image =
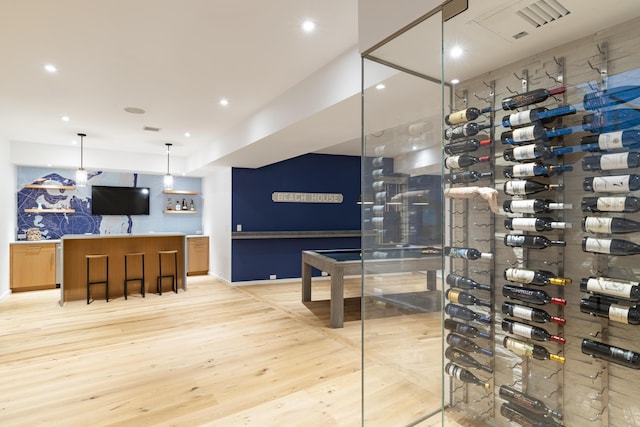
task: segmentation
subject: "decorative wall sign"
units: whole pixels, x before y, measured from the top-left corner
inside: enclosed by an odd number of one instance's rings
[[[272,192],[272,201],[278,203],[278,202],[299,203],[337,203],[339,204],[343,202],[343,194],[339,193],[312,193],[290,192]]]

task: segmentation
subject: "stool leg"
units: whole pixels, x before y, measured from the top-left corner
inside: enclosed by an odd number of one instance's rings
[[[157,292],[160,294],[158,295],[162,295],[162,274],[163,276],[162,269],[162,254],[159,254],[159,268],[158,287]]]
[[[107,256],[106,261],[106,270],[105,274],[106,280],[105,286],[106,290],[105,296],[106,294],[106,302],[109,302],[109,259]]]
[[[174,253],[174,267],[175,267],[173,279],[173,285],[174,291],[177,295],[178,291],[178,262],[177,253]]]
[[[142,276],[141,287],[141,292],[143,299],[145,296],[145,257],[144,253],[141,255],[142,259],[142,271],[141,278]]]
[[[127,300],[128,290],[128,269],[127,258],[128,258],[125,254],[124,259],[124,267],[125,272],[124,283],[124,294],[125,300]]]
[[[90,304],[90,292],[89,273],[89,265],[90,259],[88,258],[86,258],[86,276],[87,296],[87,304]]]

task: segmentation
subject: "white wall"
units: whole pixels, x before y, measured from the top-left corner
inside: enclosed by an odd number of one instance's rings
[[[229,283],[231,282],[231,206],[232,196],[231,167],[210,167],[203,179],[202,186],[203,208],[203,232],[210,237],[210,260],[209,273]]]
[[[10,161],[10,145],[7,139],[0,133],[0,182],[2,182],[4,191],[0,193],[0,205],[6,208],[0,209],[0,300],[4,298],[10,293],[9,282],[10,274],[9,261],[10,257],[9,252],[9,243],[14,239],[16,227],[16,174],[15,167]]]

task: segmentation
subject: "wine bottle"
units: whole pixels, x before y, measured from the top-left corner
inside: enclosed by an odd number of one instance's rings
[[[478,134],[480,131],[491,127],[491,124],[484,125],[480,125],[474,122],[469,122],[459,125],[446,129],[444,135],[445,139],[450,140],[457,139]]]
[[[477,181],[482,178],[488,178],[492,177],[493,173],[491,172],[481,173],[476,171],[470,170],[472,171],[457,172],[449,174],[446,177],[449,182],[453,184],[460,183],[466,183],[473,182]]]
[[[627,193],[631,191],[640,190],[640,175],[636,174],[627,174],[629,175],[624,175],[589,177],[584,178],[583,183],[583,187],[584,191],[597,192]]]
[[[640,245],[629,241],[618,239],[600,239],[588,237],[584,237],[582,241],[582,250],[585,252],[599,253],[603,254],[624,256],[631,255],[640,254]]]
[[[489,373],[493,373],[493,369],[490,367],[482,364],[475,359],[470,355],[462,350],[454,347],[448,347],[445,351],[445,357],[453,362],[463,366],[468,367],[479,369]]]
[[[584,114],[582,121],[582,126],[584,130],[593,132],[594,133],[604,133],[618,131],[622,131],[626,129],[634,127],[640,124],[640,111],[629,108],[623,108],[619,109],[601,111],[590,114]]]
[[[491,302],[478,299],[474,295],[455,289],[447,289],[445,293],[445,298],[450,301],[454,303],[465,305],[475,305],[487,307],[492,307]]]
[[[544,101],[552,96],[566,92],[565,86],[552,89],[537,89],[509,97],[503,99],[501,103],[504,110],[515,110],[515,109]]]
[[[595,341],[591,339],[583,339],[581,347],[583,353],[594,357],[635,369],[640,369],[640,353],[630,350]]]
[[[515,317],[540,323],[546,323],[551,322],[565,325],[566,319],[555,316],[552,316],[544,310],[537,308],[533,308],[520,305],[510,302],[504,302],[502,305],[502,312]]]
[[[504,279],[514,282],[544,286],[551,284],[561,286],[572,283],[571,278],[557,277],[551,272],[543,270],[533,270],[514,268],[506,268],[504,271]]]
[[[584,94],[583,103],[585,110],[594,110],[611,106],[618,104],[623,104],[639,97],[640,97],[640,86],[621,86]]]
[[[549,159],[554,157],[555,155],[554,151],[555,147],[548,147],[539,143],[525,145],[505,148],[503,151],[503,158],[508,161],[516,162],[525,160],[542,159]]]
[[[534,108],[520,112],[513,113],[503,116],[502,121],[502,127],[517,127],[536,122],[540,122],[544,124],[550,123],[557,117],[576,113],[576,109],[571,106],[564,106],[549,110],[547,108],[543,107]]]
[[[640,198],[632,196],[622,196],[618,197],[586,197],[581,200],[581,208],[583,212],[618,212],[633,213],[640,210]]]
[[[534,181],[528,180],[511,180],[505,182],[503,187],[504,193],[511,196],[522,195],[529,195],[534,194],[545,191],[549,191],[560,188],[560,185],[552,184],[545,184]]]
[[[454,287],[467,290],[474,289],[485,291],[492,291],[492,287],[488,285],[481,284],[469,278],[459,275],[450,273],[445,278],[446,283]]]
[[[531,162],[533,163],[528,163],[511,166],[504,166],[503,173],[506,178],[532,177],[537,176],[549,176],[561,173],[565,171],[570,171],[574,168],[570,165],[547,165],[537,162]]]
[[[192,199],[190,200],[189,209],[191,211],[195,211],[195,205],[193,200]]]
[[[464,320],[470,321],[474,320],[482,323],[491,324],[492,320],[490,317],[482,316],[469,309],[465,307],[449,303],[445,307],[445,313],[452,317],[457,318]]]
[[[175,205],[175,209],[176,211],[180,211],[181,209],[181,205],[179,201],[177,200]]]
[[[568,127],[562,128],[547,129],[539,123],[528,126],[514,129],[510,131],[501,132],[500,139],[501,143],[507,145],[519,145],[522,143],[538,140],[545,142],[557,136],[572,134],[573,129]]]
[[[585,157],[582,160],[582,169],[585,171],[593,171],[610,170],[634,168],[640,167],[640,153],[636,152],[626,152],[624,153],[616,153],[593,156]]]
[[[482,386],[486,389],[490,389],[490,384],[483,381],[478,378],[473,374],[469,371],[456,365],[452,363],[448,363],[445,367],[445,372],[449,375],[458,379],[466,383],[474,384]]]
[[[635,221],[623,218],[597,217],[584,216],[582,222],[582,230],[586,232],[597,233],[619,234],[630,233],[640,231],[640,222]]]
[[[501,385],[499,391],[499,396],[507,401],[526,408],[535,413],[542,415],[547,415],[555,417],[559,419],[563,418],[562,414],[551,409],[545,404],[541,400],[517,390],[511,386]]]
[[[594,316],[606,318],[612,321],[620,323],[636,325],[640,324],[640,311],[637,306],[626,306],[618,304],[614,301],[604,296],[590,296],[589,298],[581,299],[580,307],[580,311]]]
[[[469,260],[486,259],[492,259],[492,253],[484,253],[474,248],[463,248],[446,246],[444,249],[444,255],[454,258],[461,258]]]
[[[566,340],[562,337],[550,334],[550,333],[541,327],[533,326],[507,319],[502,319],[502,330],[511,333],[538,341],[552,341],[565,344]]]
[[[594,294],[601,294],[633,301],[640,301],[640,283],[619,279],[604,277],[589,277],[587,278],[582,278],[580,284],[580,290],[583,292],[588,292]]]
[[[556,203],[551,200],[535,199],[531,199],[529,200],[507,200],[503,202],[503,208],[505,212],[514,213],[549,213],[553,210],[568,209],[573,209],[573,204]]]
[[[502,293],[505,297],[519,300],[521,301],[539,305],[543,305],[549,303],[560,305],[566,305],[567,301],[562,298],[552,297],[546,292],[542,290],[531,288],[521,287],[505,284],[502,289]]]
[[[500,412],[506,419],[523,427],[562,427],[562,424],[555,422],[552,418],[541,416],[532,412],[528,411],[523,407],[507,403],[503,403],[500,408]]]
[[[572,228],[570,223],[554,221],[552,218],[544,217],[539,217],[537,218],[504,218],[504,227],[509,230],[536,231],[548,231],[554,229],[559,229]]]
[[[564,364],[565,358],[556,354],[552,354],[545,348],[536,344],[531,344],[508,336],[504,338],[503,343],[504,347],[519,355],[540,360],[553,360]]]
[[[488,356],[492,356],[494,354],[491,350],[483,348],[478,345],[471,340],[461,335],[452,332],[447,335],[446,340],[447,344],[451,346],[456,347],[463,350],[476,353],[484,354]]]
[[[491,111],[491,107],[481,110],[474,107],[470,107],[465,109],[450,113],[445,116],[444,120],[447,125],[455,125],[471,121],[477,119],[480,115]]]
[[[504,236],[504,245],[512,247],[519,247],[535,249],[544,249],[550,246],[566,246],[566,242],[557,240],[551,240],[543,236],[537,235],[533,236],[517,234],[509,234]]]
[[[170,198],[168,198],[168,202],[166,208],[166,210],[173,210],[173,206],[172,199]]]
[[[478,337],[487,339],[491,339],[491,335],[487,333],[481,331],[477,328],[471,325],[459,322],[452,319],[445,319],[444,324],[444,328],[452,331],[469,338],[476,338]]]
[[[589,135],[581,137],[581,145],[588,147],[583,147],[583,151],[608,151],[626,148],[637,148],[640,144],[640,130],[625,130],[623,131],[610,132],[594,135]]]
[[[478,163],[482,162],[486,162],[490,161],[490,156],[485,156],[477,157],[466,155],[457,155],[445,158],[444,164],[447,169],[461,169],[466,168]]]
[[[481,147],[491,145],[492,141],[491,139],[480,140],[476,139],[467,139],[469,140],[458,141],[452,142],[444,146],[444,152],[449,155],[461,154],[462,153],[476,151]]]

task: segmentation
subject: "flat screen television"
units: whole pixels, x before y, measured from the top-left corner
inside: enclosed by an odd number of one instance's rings
[[[92,196],[91,207],[92,215],[149,215],[150,195],[150,190],[146,187],[127,187],[105,186],[94,186],[92,188]]]

